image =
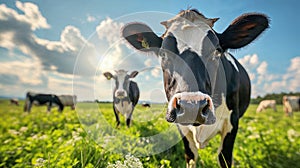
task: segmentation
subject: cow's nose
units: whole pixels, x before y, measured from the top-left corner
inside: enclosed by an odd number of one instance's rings
[[[198,96],[198,93],[183,93],[183,95],[187,95],[186,97],[180,96],[174,96],[170,102],[169,103],[168,110],[166,116],[166,120],[169,122],[174,122],[182,124],[191,124],[195,125],[208,124],[212,124],[214,123],[216,119],[212,110],[212,104],[210,103],[211,99],[203,96],[202,97]]]
[[[117,91],[117,97],[121,97],[125,96],[125,91]]]

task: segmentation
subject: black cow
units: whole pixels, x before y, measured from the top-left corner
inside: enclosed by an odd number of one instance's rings
[[[10,105],[14,105],[19,106],[19,102],[18,99],[14,98],[10,99]]]
[[[115,81],[115,87],[113,91],[113,108],[117,123],[117,127],[119,126],[120,122],[119,115],[117,114],[122,113],[120,114],[125,115],[127,128],[128,126],[129,128],[131,121],[131,119],[134,108],[138,102],[140,94],[138,86],[136,82],[130,80],[130,78],[132,78],[136,77],[138,73],[137,71],[133,71],[131,74],[127,74],[127,71],[123,70],[118,70],[114,76],[110,72],[106,72],[103,74],[109,81],[112,77]]]
[[[63,105],[58,97],[59,96],[57,96],[53,94],[43,94],[39,93],[27,92],[26,97],[24,108],[24,112],[30,112],[33,104],[36,105],[47,105],[47,111],[50,112],[52,106],[57,105],[59,107],[59,111],[62,112],[64,107],[64,105]]]
[[[245,70],[241,65],[232,55],[227,52],[227,49],[238,49],[250,43],[270,25],[268,19],[265,15],[255,13],[245,14],[234,20],[231,24],[224,32],[220,34],[214,31],[212,27],[219,18],[209,19],[194,9],[182,11],[172,19],[160,23],[166,27],[166,31],[160,38],[146,25],[142,23],[132,23],[125,25],[122,31],[123,36],[132,46],[141,51],[146,52],[153,52],[160,58],[163,75],[165,92],[169,102],[166,117],[167,122],[176,122],[181,134],[185,149],[186,167],[196,167],[196,163],[198,156],[197,150],[206,146],[209,140],[217,134],[221,134],[221,143],[218,152],[218,159],[220,167],[231,167],[233,158],[232,154],[234,143],[238,129],[239,122],[239,118],[242,117],[248,106],[250,101],[250,90],[251,92],[250,80]]]
[[[142,105],[142,107],[145,107],[150,108],[151,107],[150,103],[143,102]]]

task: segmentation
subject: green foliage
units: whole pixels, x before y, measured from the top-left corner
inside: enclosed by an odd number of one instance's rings
[[[149,168],[158,168],[185,167],[184,152],[183,144],[181,141],[173,147],[158,154],[146,156],[138,157],[134,155],[125,155],[113,151],[121,146],[126,154],[137,154],[155,150],[156,146],[149,143],[147,139],[140,141],[129,143],[130,138],[146,137],[154,135],[162,132],[171,126],[164,119],[165,112],[164,105],[155,105],[151,107],[151,111],[138,105],[134,113],[134,120],[130,128],[127,129],[122,115],[120,128],[116,131],[123,135],[130,135],[129,138],[112,139],[108,135],[109,132],[115,130],[115,120],[111,104],[107,103],[99,103],[100,112],[91,108],[91,103],[80,103],[76,112],[66,108],[63,113],[58,112],[54,107],[51,113],[46,113],[46,107],[33,107],[30,114],[22,112],[22,101],[20,106],[10,106],[8,100],[0,100],[0,167],[8,168],[29,167],[63,167],[88,168],[97,167],[102,168],[107,167],[137,167],[141,166]],[[282,110],[282,106],[278,106],[279,112],[274,112],[268,109],[262,113],[256,114],[255,110],[258,105],[250,105],[248,111],[240,121],[240,127],[235,144],[234,155],[234,163],[235,167],[247,168],[248,167],[277,167],[282,168],[299,167],[300,157],[300,113],[296,113],[291,117],[286,117]],[[212,168],[218,167],[217,158],[217,152],[220,141],[220,136],[213,138],[205,149],[199,151],[199,159],[197,163],[198,167]],[[179,134],[170,135],[159,139],[167,142],[175,138]],[[109,125],[113,127],[106,127],[104,121]],[[107,129],[103,133],[102,129]]]

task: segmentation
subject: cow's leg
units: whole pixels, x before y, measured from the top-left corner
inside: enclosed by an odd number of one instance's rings
[[[131,119],[133,111],[127,116],[126,120],[126,124],[128,128],[130,127]]]
[[[113,108],[116,119],[117,125],[116,123],[116,128],[118,128],[120,124],[120,120],[118,115],[118,111],[116,109],[114,105],[113,104]]]
[[[26,102],[25,100],[24,107],[23,111],[26,112],[27,112],[28,106],[27,100]]]
[[[29,101],[27,107],[27,111],[30,113],[31,112],[32,104],[34,102]]]
[[[186,167],[187,168],[194,168],[196,167],[196,163],[198,158],[198,149],[195,142],[193,134],[188,128],[184,127],[178,127],[178,129],[182,137],[182,140],[184,144],[185,153]]]
[[[63,105],[59,105],[59,112],[62,112],[64,108],[64,106]]]
[[[276,104],[273,108],[276,113],[277,111]]]
[[[47,107],[47,112],[50,112],[51,110],[52,102],[50,101]]]
[[[229,122],[225,122],[223,126],[223,130],[221,132],[221,141],[222,141],[218,151],[218,157],[219,165],[223,168],[228,168],[232,166],[233,159],[232,155],[234,144],[235,139],[237,134],[238,129],[238,125],[239,119],[237,115],[231,115],[231,121]],[[228,128],[232,128],[230,132],[227,131],[229,131]],[[228,126],[228,124],[231,124],[231,126]]]

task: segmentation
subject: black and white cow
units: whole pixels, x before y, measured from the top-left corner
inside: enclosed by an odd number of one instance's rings
[[[128,128],[129,127],[131,122],[131,119],[134,108],[138,102],[140,94],[138,86],[136,82],[130,80],[130,78],[132,78],[136,77],[138,73],[137,71],[133,71],[131,74],[127,74],[127,71],[123,70],[117,70],[115,75],[114,75],[109,72],[106,72],[103,74],[109,81],[112,77],[115,81],[115,87],[113,91],[113,107],[114,113],[116,118],[117,126],[118,127],[120,123],[119,114],[120,113],[125,116],[126,120],[126,124]]]
[[[56,104],[59,108],[59,111],[62,112],[64,107],[64,105],[63,105],[58,97],[59,96],[57,96],[53,94],[43,94],[39,93],[27,92],[26,94],[26,98],[24,108],[24,112],[30,112],[31,110],[32,105],[47,105],[47,111],[50,112],[52,106],[56,106]]]
[[[251,92],[250,80],[245,70],[241,65],[232,55],[227,52],[228,49],[238,49],[250,43],[268,27],[269,23],[268,19],[265,15],[255,13],[245,14],[234,20],[231,24],[224,32],[220,34],[214,31],[212,27],[219,18],[209,19],[194,9],[182,11],[172,19],[162,22],[166,29],[165,33],[160,37],[155,34],[148,26],[142,23],[132,23],[125,25],[122,31],[123,37],[135,48],[144,52],[153,52],[160,58],[163,75],[165,92],[169,103],[166,116],[167,121],[176,123],[181,134],[185,149],[186,167],[196,167],[196,163],[198,156],[198,149],[206,146],[209,140],[217,134],[221,134],[221,143],[218,152],[218,159],[220,167],[231,167],[233,159],[232,155],[234,143],[237,134],[239,122],[239,118],[242,117],[248,106],[250,101],[250,90]]]

